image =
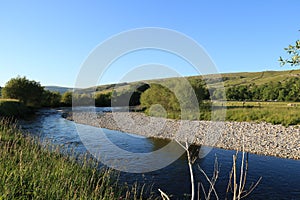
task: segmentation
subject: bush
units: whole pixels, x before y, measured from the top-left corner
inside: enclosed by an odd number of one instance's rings
[[[25,105],[27,106],[34,107],[40,107],[41,105],[44,88],[38,82],[29,80],[24,77],[16,77],[18,78],[13,78],[7,82],[5,86],[2,90],[2,94],[3,98],[13,99],[17,99]]]
[[[23,103],[13,100],[0,100],[0,116],[9,117],[14,117],[23,118],[27,116],[27,115],[32,113],[30,109],[26,107]]]

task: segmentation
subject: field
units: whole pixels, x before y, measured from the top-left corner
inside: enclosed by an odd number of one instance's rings
[[[300,124],[300,103],[276,102],[246,102],[243,107],[243,102],[228,102],[227,120],[232,121],[263,121],[268,122],[274,124],[281,124],[285,126],[291,125],[295,125]]]
[[[300,102],[247,102],[229,101],[225,103],[217,102],[216,105],[221,107],[221,105],[226,106],[222,109],[226,109],[226,121],[236,121],[259,122],[266,122],[274,124],[281,124],[285,126],[291,125],[295,125],[300,124]],[[208,120],[208,117],[203,117],[202,120]]]
[[[214,111],[214,120],[224,120],[222,113],[226,112],[225,121],[252,122],[265,122],[270,123],[275,125],[280,124],[284,126],[295,125],[300,125],[300,102],[247,102],[231,101],[225,102],[215,102],[213,107],[208,104],[204,107],[200,107],[200,116],[195,116],[195,113],[191,112],[186,119],[195,120],[212,120],[211,117],[212,113],[211,109],[212,107]],[[166,113],[168,118],[177,119],[181,119],[181,112],[171,112]],[[160,113],[151,113],[152,116],[160,116]],[[151,114],[146,112],[146,114]]]

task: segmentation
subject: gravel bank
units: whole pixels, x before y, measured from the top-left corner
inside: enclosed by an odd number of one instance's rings
[[[234,150],[241,150],[244,144],[244,151],[258,154],[275,156],[285,158],[300,159],[300,129],[295,126],[285,127],[281,125],[274,125],[266,123],[232,122],[189,121],[187,120],[175,120],[162,118],[148,117],[142,113],[130,112],[131,113],[119,112],[98,114],[86,112],[82,112],[80,113],[73,113],[73,117],[70,113],[64,116],[69,120],[73,120],[78,123],[104,128],[137,134],[149,137],[176,139],[180,141],[185,141],[187,137],[189,142],[193,142],[198,145],[202,145]]]

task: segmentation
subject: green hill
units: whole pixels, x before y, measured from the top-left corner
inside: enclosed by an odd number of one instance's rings
[[[249,85],[251,84],[260,85],[272,82],[283,82],[292,77],[300,77],[300,70],[288,70],[284,71],[273,71],[253,72],[245,72],[231,73],[227,73],[221,74],[224,84],[226,87],[242,85]],[[215,75],[205,75],[204,78],[209,80],[208,82],[212,85],[214,85],[214,82],[218,81]],[[194,77],[198,79],[198,76]]]
[[[204,79],[209,87],[213,87],[222,80],[225,87],[237,86],[244,85],[257,85],[257,86],[274,82],[284,82],[290,78],[295,77],[300,77],[300,70],[286,70],[284,71],[274,71],[252,72],[246,72],[228,73],[224,73],[216,75],[214,74],[199,76],[193,76],[185,77],[189,80],[196,79]],[[123,91],[127,90],[131,87],[135,87],[135,86],[143,84],[144,82],[151,83],[157,83],[168,80],[176,79],[178,78],[170,78],[166,79],[161,79],[142,81],[138,82],[124,83],[112,84],[97,86],[96,91],[101,92],[106,92],[114,90],[119,91]],[[220,75],[223,78],[220,81]]]
[[[68,91],[72,91],[73,89],[74,88],[70,88],[55,86],[45,86],[45,90],[48,90],[52,92],[58,92],[62,94]]]

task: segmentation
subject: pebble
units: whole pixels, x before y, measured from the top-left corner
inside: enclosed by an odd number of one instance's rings
[[[227,122],[199,121],[177,120],[146,116],[144,113],[134,112],[109,112],[105,113],[81,112],[63,114],[64,117],[77,123],[103,128],[136,134],[151,137],[169,139],[185,142],[186,140],[197,145],[202,145],[232,150],[238,150],[262,155],[266,155],[292,159],[300,159],[300,146],[299,142],[300,136],[300,129],[296,126],[285,127],[281,125],[274,125],[263,122],[258,123],[252,122]]]

